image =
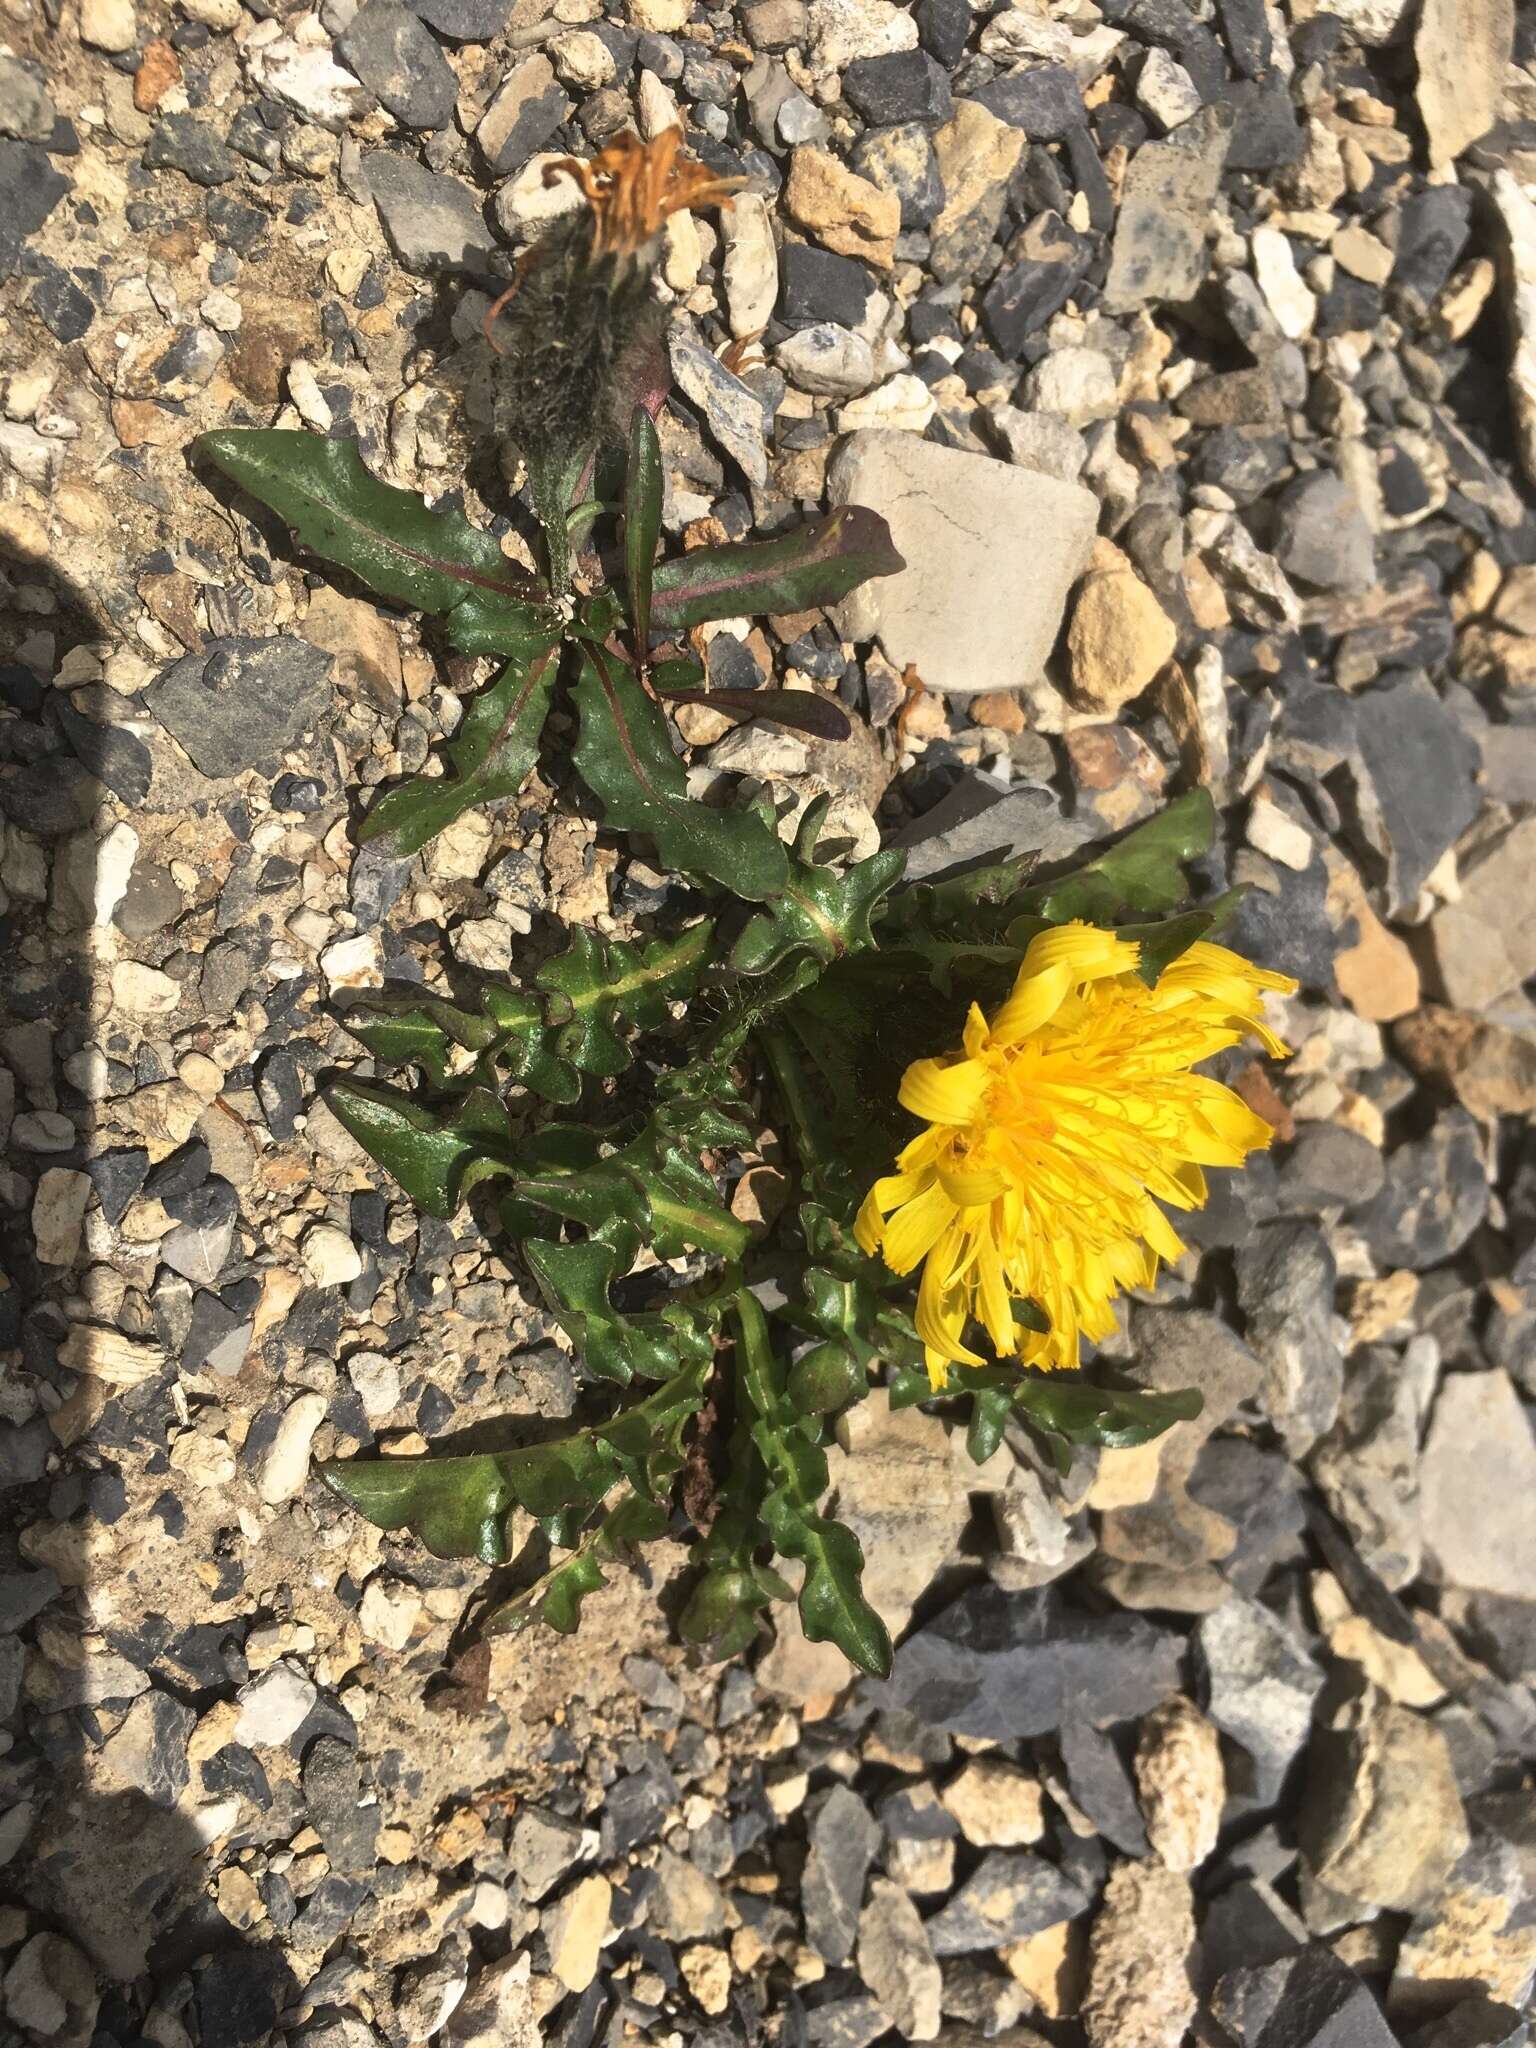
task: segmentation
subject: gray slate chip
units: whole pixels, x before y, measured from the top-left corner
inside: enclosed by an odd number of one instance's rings
[[[993,1852],[985,1856],[970,1879],[925,1926],[935,1956],[940,1957],[995,1949],[1077,1916],[1090,1904],[1089,1895],[1054,1864],[1025,1852]]]
[[[1466,733],[1427,680],[1421,675],[1363,693],[1356,701],[1356,727],[1363,778],[1359,786],[1361,825],[1371,849],[1387,859],[1390,908],[1411,908],[1430,872],[1478,814],[1482,800],[1474,782],[1481,756],[1477,742]]]
[[[329,680],[333,657],[296,638],[235,635],[174,662],[143,695],[151,711],[206,776],[223,779],[257,767],[275,773],[281,755],[326,721],[333,705]]]
[[[17,269],[24,240],[42,227],[61,198],[71,189],[71,179],[55,169],[45,149],[33,142],[0,138],[0,282],[12,277]]]
[[[428,276],[446,270],[485,267],[494,247],[476,194],[452,176],[432,171],[415,159],[393,150],[374,150],[363,162],[363,179],[377,207],[386,237],[403,268],[415,275]]]
[[[1097,1617],[1069,1610],[1051,1586],[1013,1595],[984,1584],[968,1590],[897,1649],[890,1679],[870,1689],[879,1708],[905,1710],[930,1726],[999,1741],[1053,1731],[1071,1716],[1105,1724],[1144,1714],[1178,1687],[1183,1639],[1128,1613]]]
[[[452,119],[457,97],[457,80],[439,45],[417,15],[395,0],[368,0],[336,42],[336,54],[372,92],[402,126],[413,131],[430,132],[445,128]]]
[[[1443,1113],[1427,1137],[1398,1146],[1387,1159],[1385,1183],[1379,1195],[1356,1213],[1356,1222],[1380,1268],[1407,1267],[1417,1271],[1442,1263],[1463,1246],[1487,1213],[1489,1193],[1476,1124],[1466,1111],[1458,1107]]]

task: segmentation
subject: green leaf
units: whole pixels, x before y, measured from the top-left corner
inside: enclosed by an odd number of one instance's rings
[[[559,1057],[586,1074],[612,1078],[627,1069],[633,1056],[628,1039],[620,1034],[620,1025],[636,1030],[648,1030],[667,1020],[669,1003],[696,991],[709,962],[715,925],[707,918],[676,938],[644,942],[611,940],[578,926],[567,951],[538,970],[534,983],[546,996],[546,1018],[554,1033],[554,1048]]]
[[[544,535],[551,588],[557,596],[564,597],[570,587],[572,553],[570,515],[591,472],[596,438],[573,449],[525,449],[529,478],[529,495]]]
[[[625,1559],[634,1548],[665,1533],[670,1518],[665,1508],[627,1493],[582,1537],[570,1555],[557,1562],[531,1586],[493,1609],[482,1624],[487,1634],[517,1634],[539,1621],[565,1635],[573,1634],[579,1625],[584,1599],[608,1584],[602,1565]]]
[[[814,1346],[795,1361],[790,1370],[787,1385],[788,1399],[798,1414],[805,1416],[822,1416],[839,1412],[868,1390],[868,1369],[847,1349],[833,1342],[824,1342]]]
[[[834,603],[865,580],[899,572],[906,564],[893,545],[886,520],[864,506],[845,506],[788,534],[769,540],[700,549],[659,567],[654,580],[653,614],[658,624],[674,630],[725,617],[796,612]]]
[[[594,1508],[621,1478],[646,1499],[662,1498],[682,1464],[682,1431],[702,1402],[709,1357],[687,1364],[655,1392],[609,1421],[551,1442],[503,1451],[457,1456],[435,1454],[373,1460],[334,1460],[316,1467],[323,1481],[378,1528],[409,1528],[436,1556],[477,1558],[488,1564],[502,1564],[507,1558],[506,1521],[514,1505],[542,1521],[574,1506]]]
[[[826,963],[875,945],[872,918],[901,875],[906,854],[894,848],[880,851],[842,872],[812,863],[811,856],[831,799],[823,796],[808,806],[799,830],[785,888],[747,922],[732,950],[729,964],[740,973],[756,975],[769,971],[800,950]]]
[[[662,456],[654,421],[643,406],[636,406],[631,419],[625,490],[624,544],[627,593],[638,661],[644,666],[648,660],[655,555],[660,532],[663,496]]]
[[[1079,1374],[1053,1372],[1018,1375],[1012,1390],[1013,1405],[1039,1428],[1074,1444],[1093,1444],[1105,1448],[1131,1448],[1152,1441],[1178,1421],[1195,1419],[1203,1408],[1203,1396],[1198,1388],[1161,1392],[1096,1385]]]
[[[507,1561],[506,1521],[515,1505],[540,1518],[574,1502],[596,1503],[619,1478],[617,1461],[595,1434],[585,1432],[566,1439],[513,1451],[447,1457],[431,1453],[420,1456],[325,1462],[316,1468],[324,1482],[375,1526],[387,1530],[409,1529],[437,1557],[473,1557],[490,1566]]]
[[[933,882],[916,882],[893,893],[881,907],[879,921],[882,946],[920,939],[974,941],[990,933],[1025,888],[1039,855],[1030,851],[996,863]]]
[[[872,1675],[884,1678],[891,1665],[891,1645],[887,1629],[861,1593],[862,1553],[855,1535],[844,1525],[818,1512],[829,1481],[825,1452],[789,1402],[782,1371],[772,1349],[764,1313],[754,1297],[743,1289],[734,1297],[741,1338],[738,1350],[738,1397],[752,1413],[751,1436],[770,1481],[762,1506],[762,1520],[778,1553],[804,1562],[805,1574],[798,1599],[802,1625],[809,1640],[834,1642],[854,1664]]]
[[[477,1088],[441,1111],[434,1110],[387,1086],[347,1079],[325,1090],[326,1102],[341,1123],[428,1214],[449,1218],[473,1186],[487,1177],[512,1175],[516,1168],[504,1109],[494,1094]]]
[[[496,679],[473,699],[455,736],[441,749],[447,768],[439,778],[415,777],[389,791],[373,804],[358,829],[360,842],[389,837],[391,852],[400,857],[415,853],[468,809],[517,793],[534,762],[557,674],[556,642],[545,640],[521,659],[511,660]]]
[[[467,653],[522,654],[560,630],[541,586],[505,558],[495,537],[472,526],[460,512],[429,509],[419,496],[381,483],[364,467],[356,441],[280,429],[220,429],[198,437],[193,452],[282,516],[307,552],[354,573],[379,596],[442,618],[450,644]]]
[[[1162,915],[1186,901],[1190,890],[1184,864],[1208,852],[1214,837],[1215,809],[1209,790],[1199,789],[1182,796],[1092,861],[1059,880],[1042,883],[1024,892],[1019,905],[1054,924],[1077,919],[1108,926],[1128,910]]]
[[[626,1385],[634,1379],[662,1379],[677,1370],[680,1362],[698,1364],[712,1357],[711,1330],[719,1312],[675,1302],[655,1310],[626,1315],[613,1306],[610,1288],[629,1267],[633,1249],[594,1240],[569,1246],[527,1240],[521,1250],[548,1305],[577,1348],[587,1369],[599,1378]]]
[[[480,1011],[469,1011],[412,983],[354,995],[342,1023],[376,1058],[388,1064],[418,1064],[438,1088],[493,1087],[498,1069],[507,1077],[560,1104],[574,1102],[580,1094],[580,1079],[572,1067],[549,1050],[544,1008],[531,994],[489,983],[479,989]]]
[[[788,876],[788,857],[771,826],[755,812],[720,812],[688,798],[684,765],[673,752],[664,713],[642,690],[630,669],[597,644],[584,640],[573,696],[581,721],[573,761],[584,783],[600,799],[608,827],[650,835],[661,860],[672,870],[722,884],[748,900],[760,900],[782,889]]]

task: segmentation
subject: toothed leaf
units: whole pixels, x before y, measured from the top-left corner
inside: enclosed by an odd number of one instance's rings
[[[475,1089],[440,1112],[381,1084],[344,1079],[327,1090],[325,1099],[335,1116],[380,1165],[386,1168],[419,1206],[441,1219],[451,1216],[473,1186],[486,1178],[511,1175],[516,1169],[504,1108],[489,1090]]]
[[[359,841],[387,840],[389,852],[401,857],[414,853],[470,808],[517,794],[535,761],[556,678],[555,642],[548,639],[534,646],[526,657],[510,661],[498,677],[472,700],[457,733],[442,749],[446,772],[437,777],[416,777],[391,789],[375,802],[358,828]]]
[[[788,857],[770,825],[754,812],[717,811],[688,797],[684,765],[673,752],[666,720],[659,706],[641,689],[631,670],[608,651],[584,641],[573,697],[581,722],[573,758],[578,774],[601,802],[608,827],[650,835],[661,861],[671,870],[724,885],[748,900],[761,900],[783,887],[788,871]]]
[[[658,625],[674,630],[725,617],[798,612],[834,603],[869,578],[897,573],[906,565],[894,546],[885,519],[863,506],[846,506],[775,539],[700,549],[660,566],[654,578],[653,616]]]
[[[540,584],[506,560],[495,537],[476,528],[458,511],[429,508],[418,495],[382,483],[365,468],[356,441],[282,429],[221,429],[199,436],[192,451],[285,519],[305,551],[352,572],[381,597],[441,618],[449,643],[464,653],[524,654],[560,630]]]

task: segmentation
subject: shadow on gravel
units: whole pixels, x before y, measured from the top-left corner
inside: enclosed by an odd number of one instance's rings
[[[153,1048],[115,1031],[105,995],[115,950],[110,924],[131,884],[132,844],[120,824],[104,858],[98,808],[108,789],[131,815],[149,789],[150,753],[132,728],[138,707],[102,682],[102,662],[124,641],[138,596],[77,588],[29,538],[19,506],[0,544],[0,1049],[0,1753],[0,1907],[25,1907],[36,1929],[7,1978],[7,2016],[42,2038],[84,2043],[100,1995],[98,2028],[124,2039],[136,2035],[150,1985],[196,2006],[205,2045],[261,2039],[298,1990],[277,1949],[249,1939],[204,1891],[208,1841],[234,1824],[236,1787],[202,1807],[195,1823],[184,1811],[186,1733],[201,1703],[197,1684],[161,1688],[155,1618],[135,1609],[131,1574],[115,1562],[112,1530],[128,1503],[115,1447],[142,1427],[163,1437],[175,1365],[137,1385],[117,1338],[152,1335],[150,1302],[112,1285],[109,1232],[148,1168],[100,1135],[99,1102],[162,1077]]]

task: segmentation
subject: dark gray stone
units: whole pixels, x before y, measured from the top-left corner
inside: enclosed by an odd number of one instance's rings
[[[1417,314],[1425,314],[1461,260],[1471,234],[1474,193],[1460,184],[1423,187],[1401,205],[1394,265],[1390,281],[1393,288]]]
[[[127,805],[139,805],[150,793],[150,781],[154,775],[154,760],[138,735],[119,725],[100,725],[73,707],[71,700],[60,691],[57,711],[64,736],[92,774]]]
[[[1201,1621],[1194,1637],[1206,1687],[1206,1711],[1213,1724],[1247,1752],[1248,1769],[1238,1760],[1229,1761],[1228,1789],[1261,1805],[1274,1805],[1289,1769],[1310,1736],[1314,1703],[1324,1683],[1324,1672],[1285,1623],[1257,1601],[1234,1597]]]
[[[114,1149],[87,1161],[85,1169],[95,1186],[103,1214],[108,1222],[115,1226],[126,1212],[129,1205],[144,1183],[149,1167],[148,1152],[143,1147]]]
[[[850,158],[853,169],[883,190],[896,193],[901,207],[900,221],[903,230],[929,227],[943,209],[945,195],[929,130],[920,123],[912,122],[871,130],[859,138]]]
[[[1263,0],[1217,0],[1217,9],[1223,37],[1235,68],[1245,77],[1252,79],[1262,76],[1269,68],[1272,52],[1272,34]]]
[[[1069,859],[1094,837],[1091,825],[1063,817],[1059,797],[1047,787],[1025,784],[1004,793],[986,778],[974,773],[958,783],[935,805],[897,835],[893,843],[908,851],[905,881],[929,880],[1028,852],[1038,852],[1042,866]]]
[[[1379,1266],[1422,1270],[1452,1257],[1479,1226],[1487,1209],[1489,1196],[1476,1123],[1459,1106],[1443,1113],[1427,1137],[1400,1145],[1387,1158],[1385,1185],[1374,1201],[1358,1212],[1355,1220]]]
[[[1062,1727],[1057,1739],[1071,1797],[1102,1837],[1127,1856],[1145,1858],[1150,1852],[1135,1787],[1113,1736],[1084,1722],[1067,1721]]]
[[[143,162],[146,169],[174,168],[202,187],[217,187],[235,177],[240,168],[233,153],[213,130],[190,113],[173,113],[160,118],[145,148]]]
[[[1408,2037],[1406,2048],[1528,2048],[1531,2038],[1530,2021],[1515,2008],[1483,1994],[1474,1994]]]
[[[916,120],[939,125],[949,118],[953,103],[946,70],[921,48],[909,51],[853,60],[842,72],[842,96],[871,124],[880,126]]]
[[[1288,574],[1320,588],[1354,591],[1367,590],[1375,580],[1375,540],[1356,496],[1331,471],[1319,470],[1296,479],[1277,497],[1274,554]]]
[[[488,42],[504,28],[511,10],[511,0],[408,0],[410,10],[442,35],[455,42]]]
[[[1129,1614],[1095,1616],[1067,1609],[1052,1587],[1010,1595],[991,1585],[974,1586],[898,1647],[890,1679],[868,1689],[880,1708],[903,1710],[932,1727],[1001,1741],[1058,1729],[1069,1716],[1100,1724],[1136,1717],[1177,1688],[1182,1639]]]
[[[494,248],[477,195],[454,177],[429,170],[414,158],[394,150],[375,150],[364,159],[363,179],[377,207],[386,236],[400,264],[414,275],[429,276],[447,270],[484,269]]]
[[[54,167],[46,150],[34,142],[0,138],[0,282],[16,274],[24,241],[43,226],[62,197],[71,189],[71,180]]]
[[[1022,71],[1003,74],[977,90],[973,97],[1004,122],[1023,131],[1032,142],[1061,142],[1072,129],[1084,126],[1087,118],[1081,90],[1073,72],[1063,65],[1044,63]]]
[[[994,1950],[1075,1917],[1089,1906],[1090,1895],[1058,1866],[1026,1852],[992,1852],[986,1855],[973,1874],[925,1927],[935,1957]]]
[[[363,1803],[361,1768],[356,1748],[334,1736],[322,1734],[310,1744],[302,1763],[302,1786],[311,1824],[316,1828],[333,1871],[345,1874],[367,1873],[375,1867],[382,1814],[377,1802]]]
[[[982,311],[987,332],[1002,356],[1011,360],[1018,358],[1026,341],[1064,306],[1089,266],[1092,254],[1091,245],[1068,226],[1058,213],[1046,210],[1036,217],[1010,247],[1010,255],[1016,258],[995,279],[984,295]]]
[[[963,53],[972,28],[972,14],[969,0],[918,0],[912,12],[917,25],[921,44],[948,72],[954,69]]]
[[[802,1881],[802,1907],[807,1936],[813,1948],[830,1965],[844,1964],[853,1954],[868,1873],[880,1843],[881,1831],[862,1799],[847,1786],[836,1786],[825,1796],[809,1825],[809,1849]]]
[[[1237,1247],[1235,1257],[1238,1299],[1244,1316],[1247,1341],[1264,1366],[1263,1406],[1294,1457],[1302,1456],[1331,1426],[1337,1414],[1343,1385],[1343,1358],[1333,1331],[1336,1264],[1322,1233],[1308,1221],[1288,1220],[1262,1225]]]
[[[1355,779],[1359,829],[1372,850],[1387,861],[1389,912],[1412,908],[1428,875],[1477,815],[1482,802],[1474,780],[1482,751],[1421,674],[1365,690],[1355,701],[1360,772]]]
[[[1214,1988],[1211,2011],[1241,2048],[1395,2048],[1395,2038],[1373,1996],[1362,1980],[1323,1945],[1315,1942],[1295,1956],[1232,1971]]]
[[[1328,1208],[1350,1209],[1377,1196],[1385,1181],[1385,1166],[1380,1149],[1359,1133],[1334,1123],[1311,1123],[1304,1126],[1280,1163],[1276,1188],[1276,1206],[1280,1211],[1315,1215]]]
[[[368,0],[336,42],[336,55],[373,93],[400,125],[412,131],[429,132],[444,128],[452,121],[457,95],[457,80],[438,44],[417,15],[395,0]]]
[[[825,321],[856,329],[864,319],[872,286],[871,274],[856,261],[804,243],[786,243],[780,252],[780,290],[778,316],[788,327],[797,328]]]
[[[46,1567],[0,1572],[0,1635],[14,1633],[39,1613],[61,1591],[61,1582],[52,1568]]]
[[[174,662],[144,694],[145,703],[206,776],[221,778],[260,768],[275,774],[280,756],[325,723],[333,706],[329,680],[333,658],[294,636],[259,637],[237,634]]]

